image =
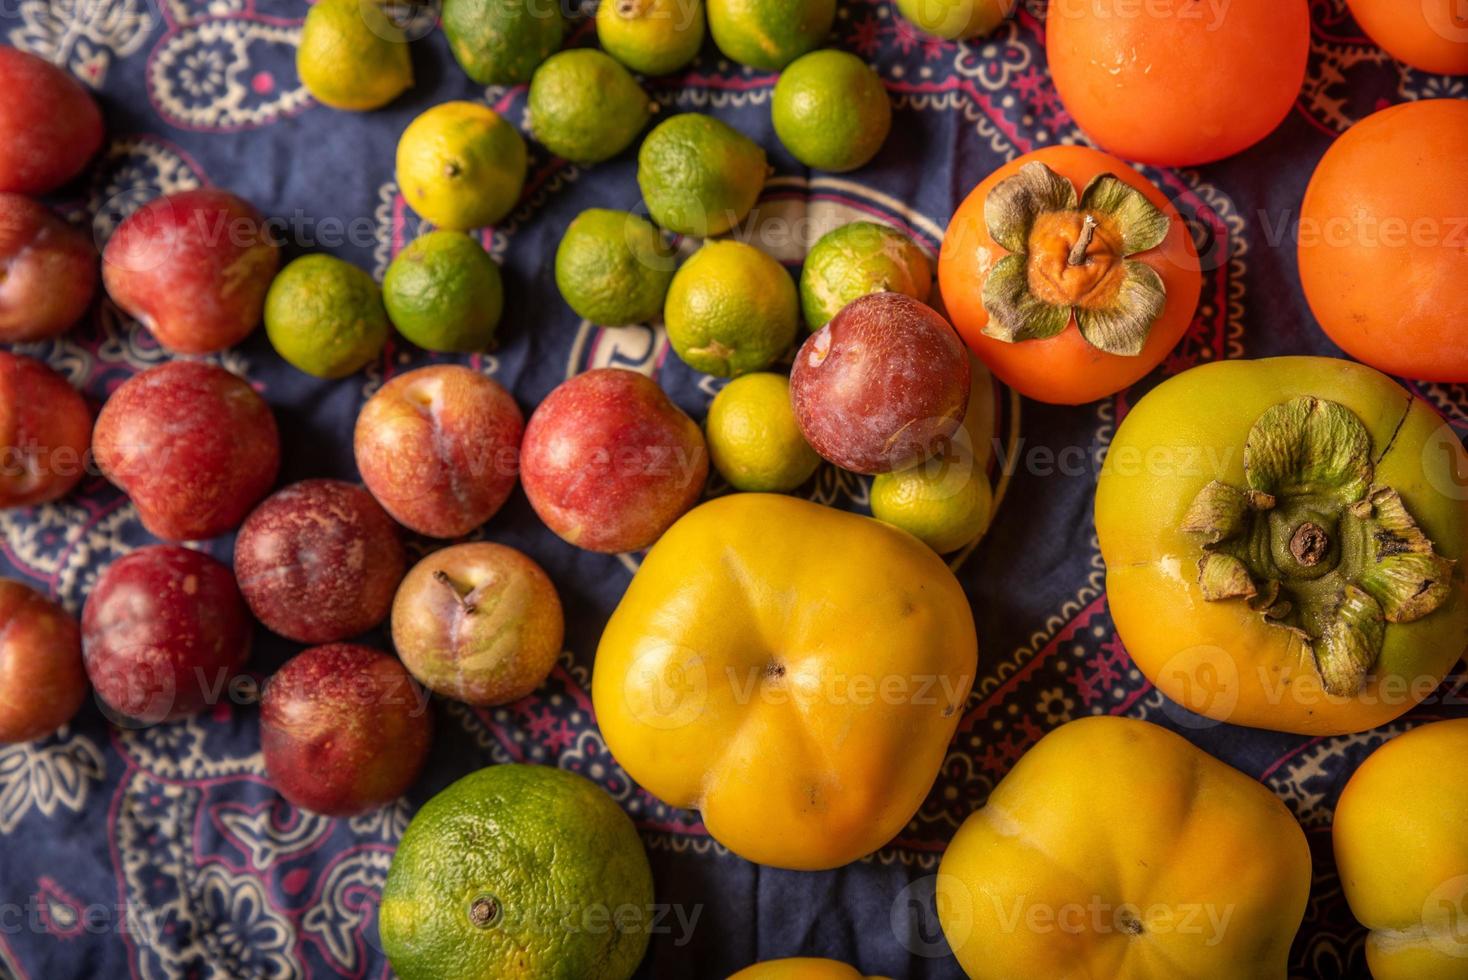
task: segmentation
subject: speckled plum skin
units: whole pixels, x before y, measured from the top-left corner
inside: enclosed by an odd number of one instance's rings
[[[131,498],[145,527],[157,537],[172,541],[202,540],[234,530],[274,483],[279,467],[279,442],[276,424],[268,404],[242,379],[215,365],[190,361],[175,361],[147,370],[122,384],[102,407],[93,434],[94,457],[103,474]]]
[[[60,336],[84,315],[94,295],[98,277],[96,249],[89,237],[61,220],[45,207],[19,194],[0,193],[0,343],[28,343]]]
[[[428,698],[397,659],[364,645],[334,644],[310,648],[289,661],[267,682],[261,702],[260,738],[267,776],[284,798],[301,808],[332,818],[363,814],[393,802],[411,787],[422,769],[432,738],[432,716]]]
[[[279,250],[254,207],[234,194],[215,189],[197,189],[157,198],[132,213],[114,232],[103,251],[103,280],[109,296],[125,312],[139,320],[165,348],[187,355],[221,351],[242,341],[261,322],[265,296],[280,264]]]
[[[876,475],[910,466],[932,455],[960,425],[968,405],[971,379],[969,361],[963,342],[946,320],[924,303],[902,294],[889,292],[866,295],[845,306],[832,320],[809,337],[798,352],[791,372],[791,397],[798,424],[813,448],[824,458],[845,470]]]
[[[67,612],[39,592],[18,581],[0,580],[0,743],[26,742],[46,736],[68,722],[80,707],[87,693],[87,678],[83,667],[78,624]]]
[[[246,519],[235,542],[234,569],[241,592],[255,617],[274,633],[299,642],[314,644],[330,643],[353,637],[373,628],[385,619],[406,569],[405,551],[397,526],[365,489],[343,481],[315,479],[292,484],[265,499]]]
[[[357,467],[369,491],[392,517],[406,527],[430,537],[453,538],[466,535],[498,513],[513,489],[519,472],[519,449],[524,429],[523,415],[511,395],[498,383],[476,371],[460,365],[437,365],[410,371],[386,383],[363,407],[356,423],[354,445]]]
[[[655,382],[633,371],[607,368],[588,371],[561,384],[537,407],[527,427],[521,463],[523,484],[534,510],[554,533],[573,545],[596,552],[617,553],[647,548],[700,498],[710,465],[701,428],[675,405]]]
[[[0,110],[0,191],[34,195],[49,193],[78,175],[102,145],[104,132],[101,111],[83,84],[71,74],[41,58],[8,46],[0,46]]]
[[[230,682],[249,657],[252,623],[229,568],[207,554],[172,544],[141,548],[108,566],[94,586],[82,611],[82,642],[86,671],[98,696],[115,721],[145,725],[187,717],[226,699]]]
[[[392,643],[410,672],[423,684],[438,694],[478,706],[491,706],[515,701],[532,693],[551,671],[564,646],[564,614],[555,586],[539,565],[518,550],[490,542],[471,542],[430,553],[409,572],[398,591],[392,610]]]
[[[27,507],[49,502],[65,496],[85,474],[92,424],[92,415],[81,395],[62,377],[43,363],[32,358],[0,351],[0,507]]]

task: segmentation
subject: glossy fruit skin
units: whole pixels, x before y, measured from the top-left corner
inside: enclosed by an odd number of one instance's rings
[[[521,464],[524,488],[532,506],[548,527],[565,541],[583,549],[606,553],[628,552],[648,547],[701,497],[710,464],[705,441],[698,425],[675,405],[655,382],[633,371],[609,368],[589,370],[562,383],[538,406],[526,428]]]
[[[243,198],[218,189],[199,189],[156,198],[130,215],[109,239],[103,253],[103,279],[108,294],[125,313],[138,319],[166,349],[185,354],[203,354],[223,350],[244,340],[261,321],[265,297],[280,264],[279,250],[258,211]]]
[[[1427,723],[1396,736],[1374,751],[1349,779],[1336,808],[1332,832],[1334,851],[1344,893],[1356,918],[1372,931],[1366,939],[1366,959],[1375,980],[1459,980],[1464,976],[1468,942],[1456,917],[1468,892],[1468,834],[1464,834],[1464,815],[1468,813],[1468,782],[1456,777],[1468,752],[1468,718]]]
[[[506,2],[502,0],[444,0],[441,22],[453,56],[468,76],[481,85],[514,85],[529,82],[536,67],[561,47],[567,24],[560,3]]]
[[[1417,3],[1402,4],[1387,0],[1346,0],[1352,15],[1362,30],[1396,60],[1429,73],[1455,75],[1468,74],[1468,12],[1451,0],[1421,0]]]
[[[1301,281],[1313,313],[1330,338],[1355,357],[1390,374],[1431,381],[1468,382],[1468,202],[1468,100],[1444,99],[1406,103],[1382,110],[1355,124],[1328,149],[1311,178],[1301,208],[1298,256]]]
[[[1468,454],[1434,410],[1370,367],[1321,356],[1207,363],[1160,384],[1136,404],[1120,425],[1099,478],[1095,513],[1111,611],[1120,636],[1137,666],[1170,698],[1191,711],[1219,721],[1278,731],[1324,736],[1363,731],[1390,721],[1432,692],[1468,644],[1468,603],[1461,565],[1455,569],[1448,601],[1421,620],[1388,625],[1376,670],[1355,697],[1326,695],[1313,663],[1287,629],[1269,625],[1239,601],[1205,602],[1193,571],[1202,552],[1198,538],[1179,528],[1184,514],[1201,489],[1214,478],[1235,486],[1244,486],[1243,447],[1248,432],[1264,410],[1294,398],[1312,396],[1344,405],[1368,428],[1375,454],[1391,447],[1375,465],[1375,482],[1399,490],[1408,510],[1441,556],[1461,560],[1468,552]]]
[[[85,699],[88,687],[81,654],[80,630],[74,618],[52,600],[22,582],[0,579],[0,744],[24,742],[42,738],[69,722]]]
[[[123,383],[103,405],[92,436],[95,459],[104,476],[131,497],[143,526],[157,537],[172,541],[204,540],[235,529],[274,483],[279,469],[279,437],[271,408],[243,379],[215,365],[196,361],[174,361],[149,369]]]
[[[94,295],[98,276],[98,256],[91,239],[56,216],[45,207],[20,194],[0,193],[0,296],[0,343],[27,343],[61,336],[85,314]]]
[[[966,974],[976,980],[1007,980],[1014,977],[1114,977],[1123,980],[1181,976],[1237,980],[1286,976],[1290,946],[1304,914],[1311,883],[1311,854],[1305,835],[1286,806],[1257,781],[1209,756],[1172,731],[1137,719],[1103,716],[1070,721],[1040,739],[991,792],[987,804],[961,824],[939,865],[937,910],[944,932]]]
[[[497,381],[463,365],[444,364],[415,369],[392,379],[375,393],[359,414],[353,438],[357,466],[369,491],[392,517],[407,528],[432,537],[451,538],[463,536],[492,518],[508,499],[519,474],[518,452],[524,431],[523,416],[513,397]]]
[[[871,519],[781,495],[739,493],[718,498],[688,513],[650,550],[603,634],[596,657],[592,691],[597,718],[611,751],[640,785],[671,806],[699,809],[711,836],[747,860],[780,868],[818,870],[838,867],[881,848],[910,820],[933,784],[975,675],[978,645],[968,600],[944,562],[913,537]]]
[[[1059,404],[1083,404],[1118,392],[1144,377],[1164,359],[1188,329],[1197,306],[1202,280],[1196,249],[1182,217],[1157,187],[1117,157],[1085,147],[1056,145],[1024,155],[999,168],[977,185],[955,212],[946,232],[938,263],[938,279],[945,309],[968,346],[1004,383],[1035,400]],[[1141,354],[1121,357],[1090,346],[1073,322],[1060,333],[1047,339],[1008,343],[982,333],[990,318],[983,304],[983,288],[990,270],[1007,252],[991,238],[984,217],[984,204],[995,185],[1037,160],[1072,182],[1080,192],[1096,176],[1109,172],[1135,188],[1173,221],[1162,245],[1131,257],[1152,266],[1161,276],[1168,296],[1162,313],[1154,323]]]
[[[369,647],[349,643],[312,647],[287,662],[266,684],[260,706],[260,741],[267,777],[282,796],[296,806],[331,818],[361,815],[392,803],[410,788],[422,770],[432,739],[432,712],[429,699],[396,658]]]
[[[885,978],[865,977],[855,968],[835,960],[799,957],[763,961],[749,966],[730,976],[727,980],[885,980]]]
[[[44,59],[8,46],[0,46],[0,91],[8,94],[0,103],[0,191],[39,196],[51,192],[78,175],[100,148],[104,137],[103,119],[95,100],[78,79]]]
[[[1221,6],[1186,0],[1161,0],[1143,5],[1126,0],[1067,0],[1051,7],[1045,27],[1049,67],[1063,104],[1081,128],[1104,149],[1129,160],[1161,166],[1192,166],[1232,156],[1262,140],[1286,118],[1301,88],[1310,48],[1308,0],[1233,0]]]
[[[835,0],[706,0],[708,28],[719,51],[733,61],[766,71],[780,71],[801,55],[819,46],[831,30],[836,10]]]
[[[84,477],[91,435],[92,414],[85,401],[69,382],[41,361],[0,350],[0,456],[5,465],[0,468],[0,508],[33,506],[54,501],[66,495]]]
[[[960,339],[945,319],[926,305],[902,293],[869,294],[855,300],[806,340],[798,352],[791,373],[791,396],[796,418],[807,441],[823,458],[849,471],[868,474],[884,473],[918,463],[939,450],[945,438],[956,432],[968,408],[971,379],[969,361]]]
[[[112,564],[102,573],[87,599],[82,615],[82,642],[86,670],[97,695],[112,720],[136,727],[182,718],[218,704],[229,695],[229,682],[249,658],[252,623],[229,568],[206,554],[173,544],[141,548]]]
[[[247,518],[236,537],[234,568],[239,587],[253,614],[271,631],[297,642],[319,644],[341,641],[372,629],[387,617],[394,595],[406,569],[406,555],[399,529],[372,496],[360,486],[335,480],[311,479],[288,486],[265,499]]]
[[[398,590],[392,606],[392,644],[413,676],[434,692],[478,707],[511,703],[531,694],[549,676],[564,646],[564,612],[552,580],[536,562],[513,548],[490,542],[469,542],[430,553],[411,569]]]

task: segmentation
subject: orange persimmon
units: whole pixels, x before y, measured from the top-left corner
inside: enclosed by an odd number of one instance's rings
[[[1348,0],[1348,5],[1358,25],[1377,44],[1398,61],[1427,72],[1442,74],[1468,74],[1468,7],[1459,0],[1422,0],[1418,3],[1404,3],[1399,0]]]
[[[1233,155],[1264,138],[1286,117],[1300,89],[1309,52],[1309,14],[1306,0],[1055,0],[1050,5],[1046,24],[1048,64],[1061,100],[1078,125],[1103,148],[1130,160],[1163,166],[1194,166]]]
[[[947,229],[938,264],[939,283],[946,311],[971,349],[1002,381],[1029,397],[1050,403],[1081,404],[1112,394],[1136,382],[1158,365],[1184,334],[1194,315],[1201,289],[1201,271],[1194,243],[1181,216],[1160,190],[1125,162],[1100,151],[1080,146],[1052,146],[1010,161],[981,182],[957,209]]]
[[[1300,214],[1298,255],[1301,283],[1314,315],[1331,339],[1353,356],[1390,374],[1428,381],[1468,382],[1468,166],[1468,100],[1444,99],[1405,103],[1376,112],[1352,127],[1327,150],[1307,187]]]

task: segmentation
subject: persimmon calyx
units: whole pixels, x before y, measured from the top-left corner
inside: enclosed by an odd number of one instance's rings
[[[984,217],[990,236],[1010,253],[991,268],[983,290],[983,304],[989,316],[985,334],[1009,342],[1048,338],[1064,331],[1073,317],[1082,336],[1094,347],[1113,354],[1135,356],[1143,350],[1149,332],[1165,306],[1166,292],[1162,278],[1151,266],[1128,257],[1155,248],[1166,238],[1172,220],[1137,190],[1109,172],[1093,178],[1078,197],[1074,184],[1037,160],[996,185],[984,202]]]
[[[1270,624],[1294,632],[1312,657],[1325,690],[1348,697],[1359,691],[1379,658],[1388,624],[1409,622],[1431,614],[1448,599],[1453,562],[1437,553],[1395,489],[1375,483],[1371,436],[1353,412],[1337,403],[1306,396],[1276,405],[1255,420],[1244,446],[1245,489],[1214,480],[1199,492],[1185,515],[1180,529],[1203,539],[1198,581],[1205,601],[1244,600]]]

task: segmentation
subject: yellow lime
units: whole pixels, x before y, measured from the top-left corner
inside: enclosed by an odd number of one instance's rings
[[[865,165],[879,151],[891,128],[891,104],[880,76],[860,59],[848,52],[826,49],[801,56],[782,73],[772,95],[772,121],[778,137],[788,151],[806,166],[833,172],[851,171]]]
[[[703,114],[685,113],[665,119],[648,134],[639,150],[637,180],[652,218],[659,226],[684,235],[703,237],[721,235],[744,219],[757,199],[766,179],[768,164],[763,148],[722,121]]]
[[[492,342],[504,303],[502,277],[498,266],[477,241],[463,232],[438,230],[413,240],[389,265],[383,283],[383,299],[390,319],[400,334],[426,351],[469,352],[484,350]]]
[[[890,226],[859,220],[838,227],[824,234],[808,252],[801,273],[799,286],[802,309],[806,324],[811,331],[817,330],[850,302],[864,295],[877,292],[899,292],[927,303],[934,279],[929,257],[908,237]]]
[[[811,477],[821,460],[805,439],[797,423],[791,403],[789,381],[783,375],[761,372],[746,375],[730,381],[715,397],[710,407],[706,423],[707,440],[712,462],[720,474],[737,490],[751,492],[786,492],[798,487]]]
[[[320,0],[307,12],[297,52],[297,70],[302,83],[315,99],[333,108],[358,111],[371,110],[387,104],[412,85],[413,79],[407,40],[400,28],[389,20],[375,0]]]
[[[529,88],[528,100],[531,132],[551,152],[571,162],[587,164],[607,160],[629,146],[645,126],[652,113],[654,105],[629,72],[606,53],[593,49],[582,48],[556,53],[536,70]]]
[[[397,181],[407,203],[422,217],[440,227],[453,230],[467,230],[494,224],[508,214],[519,198],[528,165],[525,142],[516,129],[486,105],[464,101],[453,101],[430,108],[411,122],[400,138],[396,156]]]
[[[292,260],[273,280],[266,297],[263,316],[268,339],[281,357],[303,372],[322,378],[334,379],[353,374],[379,355],[391,330],[378,285],[366,272],[346,261],[324,254],[312,254]]]
[[[766,367],[790,347],[798,331],[798,305],[795,286],[788,272],[774,258],[743,242],[717,241],[705,243],[674,275],[663,312],[669,342],[679,357],[696,370],[723,377],[733,377]]]
[[[971,453],[950,446],[942,452],[908,469],[881,474],[874,478],[871,489],[871,509],[875,517],[909,532],[940,554],[951,552],[977,539],[989,526],[992,492],[986,475],[976,463]]]
[[[707,0],[707,14],[710,31],[719,50],[732,60],[758,69],[780,70],[801,55],[818,47],[830,32],[835,14],[836,0]]]
[[[1017,5],[1017,0],[895,0],[898,12],[925,33],[949,40],[969,39],[991,33]]]
[[[562,296],[578,315],[599,325],[618,326],[650,322],[660,314],[677,263],[675,250],[649,221],[627,212],[592,208],[579,214],[571,223],[561,241],[555,257],[555,279]]]
[[[552,767],[508,764],[482,769],[450,785],[420,809],[404,833],[387,875],[379,912],[380,937],[393,970],[401,980],[447,980],[451,978],[552,978],[570,980],[628,980],[642,959],[654,924],[653,881],[645,852],[631,820],[602,789],[581,776]]]
[[[599,42],[608,53],[632,70],[648,75],[668,74],[685,66],[695,58],[701,46],[705,29],[705,18],[702,0],[601,0],[596,15],[596,26]]]
[[[443,0],[441,22],[452,53],[467,75],[480,85],[514,85],[529,81],[536,67],[561,46],[566,26],[559,0]]]

